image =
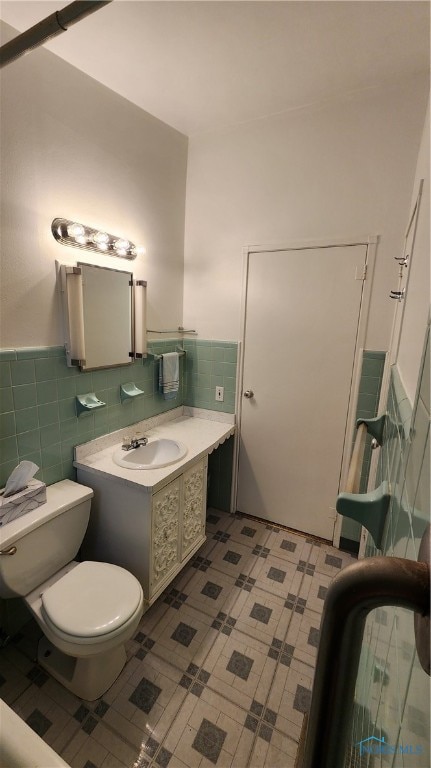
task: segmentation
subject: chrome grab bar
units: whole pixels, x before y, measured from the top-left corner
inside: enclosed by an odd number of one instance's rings
[[[366,618],[371,610],[385,606],[393,606],[407,608],[426,618],[430,616],[430,571],[429,562],[418,562],[392,557],[375,557],[362,560],[347,567],[335,577],[325,598],[315,676],[302,761],[298,763],[303,768],[343,768],[348,738],[350,731],[356,681]],[[428,526],[424,539],[430,535]]]

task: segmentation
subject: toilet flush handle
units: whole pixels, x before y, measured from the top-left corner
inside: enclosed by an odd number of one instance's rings
[[[0,555],[14,555],[17,551],[17,547],[15,546],[11,546],[3,550],[0,550]]]

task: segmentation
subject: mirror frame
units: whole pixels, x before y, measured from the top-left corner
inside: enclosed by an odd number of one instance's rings
[[[71,367],[79,366],[82,371],[89,371],[129,365],[136,359],[146,357],[147,351],[146,306],[146,296],[147,282],[142,280],[133,280],[133,273],[126,270],[120,270],[84,262],[79,262],[74,266],[56,263],[59,278],[63,312],[65,344],[67,365]],[[128,309],[130,314],[130,336],[127,345],[128,349],[126,353],[130,359],[123,362],[113,362],[95,366],[87,363],[85,338],[86,334],[85,321],[83,281],[83,272],[86,267],[129,275],[130,300]]]

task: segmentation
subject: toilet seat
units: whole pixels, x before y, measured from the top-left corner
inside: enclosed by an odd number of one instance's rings
[[[44,591],[41,596],[43,616],[47,623],[56,634],[65,639],[73,639],[83,643],[97,642],[108,636],[113,637],[123,630],[124,625],[128,624],[138,611],[142,611],[142,587],[131,573],[120,567],[109,563],[87,561],[77,565]]]

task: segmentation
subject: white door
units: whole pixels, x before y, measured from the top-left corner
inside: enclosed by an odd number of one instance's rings
[[[331,540],[336,516],[335,505],[338,492],[357,339],[367,247],[363,244],[249,253],[247,285],[237,507],[242,512]]]

